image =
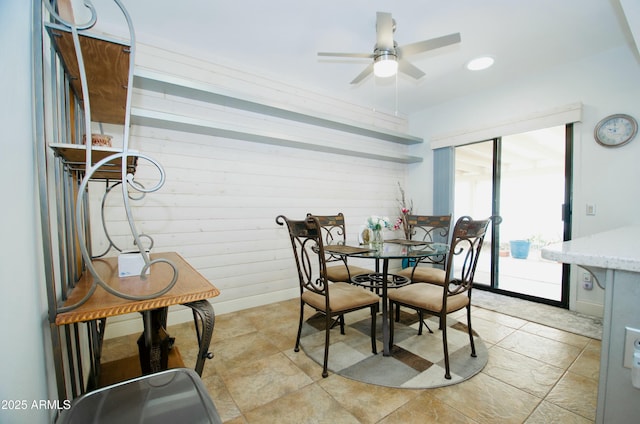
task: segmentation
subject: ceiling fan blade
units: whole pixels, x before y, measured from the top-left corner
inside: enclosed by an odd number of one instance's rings
[[[372,63],[366,67],[354,80],[352,80],[350,84],[357,84],[373,72],[373,63]]]
[[[400,50],[402,56],[416,54],[458,43],[461,41],[460,33],[454,33],[447,35],[402,46],[397,50]]]
[[[373,58],[374,56],[373,54],[367,53],[347,53],[327,52],[320,52],[319,51],[318,56],[342,57],[365,58]]]
[[[393,21],[392,17],[390,13],[381,12],[377,12],[376,27],[377,40],[376,47],[377,49],[386,50],[390,50],[394,48],[393,32]]]
[[[399,71],[404,73],[416,79],[418,79],[422,78],[425,74],[425,73],[415,66],[409,62],[405,60],[399,60]]]

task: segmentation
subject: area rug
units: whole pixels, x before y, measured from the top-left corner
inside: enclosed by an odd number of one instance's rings
[[[602,338],[602,319],[561,308],[520,299],[480,290],[473,290],[472,305],[497,312],[565,331],[599,340]]]
[[[385,357],[382,353],[382,343],[381,314],[377,320],[377,338],[378,355],[372,355],[370,337],[370,316],[366,314],[354,319],[354,313],[346,315],[345,335],[341,335],[337,325],[331,330],[328,368],[332,372],[354,380],[387,387],[420,389],[440,387],[459,383],[482,371],[488,360],[487,348],[481,339],[474,333],[477,357],[472,358],[466,325],[453,319],[447,321],[451,378],[445,380],[444,357],[442,342],[442,332],[438,330],[437,318],[431,317],[427,322],[434,333],[424,330],[422,335],[417,335],[418,325],[416,315],[402,312],[401,322],[395,324],[394,344],[391,356]],[[324,316],[316,315],[307,320],[303,325],[301,341],[302,350],[322,367],[324,350]]]

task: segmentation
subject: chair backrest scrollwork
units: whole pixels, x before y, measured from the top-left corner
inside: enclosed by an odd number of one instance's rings
[[[341,212],[336,215],[313,215],[309,212],[306,217],[315,217],[318,221],[321,228],[322,237],[324,245],[342,245],[346,244],[346,231],[344,215]],[[345,262],[344,258],[338,255],[327,254],[325,257],[327,263],[340,261]]]
[[[291,220],[282,215],[276,217],[276,222],[280,225],[286,225],[288,229],[299,279],[301,295],[306,289],[327,297],[328,304],[328,292],[326,274],[326,268],[323,235],[319,221],[316,216],[308,216],[303,220]]]
[[[477,265],[484,240],[491,218],[484,220],[474,220],[470,217],[464,216],[459,218],[454,227],[446,266],[447,274],[449,277],[444,294],[446,303],[446,297],[462,293],[471,290]]]
[[[418,241],[446,243],[448,242],[451,224],[451,215],[426,216],[424,215],[408,215],[406,219],[409,227],[409,232],[411,240]],[[440,255],[427,257],[421,260],[422,263],[430,263],[440,265],[444,269],[446,261],[446,255]]]

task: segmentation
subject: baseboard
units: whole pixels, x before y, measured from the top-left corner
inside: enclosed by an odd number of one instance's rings
[[[583,314],[593,316],[601,318],[604,316],[604,306],[600,304],[593,303],[581,301],[576,301],[571,310]]]
[[[226,301],[217,302],[216,299],[212,299],[212,304],[216,315],[220,315],[291,299],[300,296],[298,287],[271,293],[270,293]],[[105,331],[105,339],[109,339],[134,334],[142,333],[143,329],[143,325],[140,313],[134,313],[108,319]],[[188,322],[193,320],[192,310],[184,306],[170,307],[168,317],[168,326]]]

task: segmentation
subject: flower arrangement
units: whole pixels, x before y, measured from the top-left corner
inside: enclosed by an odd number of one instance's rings
[[[391,228],[390,222],[388,217],[374,216],[369,216],[366,221],[367,228],[368,228],[374,231],[379,231],[385,228]]]
[[[398,181],[398,185],[401,197],[397,200],[399,205],[400,215],[397,219],[393,227],[394,230],[398,230],[402,228],[406,240],[410,239],[410,231],[408,223],[407,216],[408,215],[412,214],[413,206],[413,202],[414,201],[410,200],[408,205],[405,198],[405,193],[402,187]]]

